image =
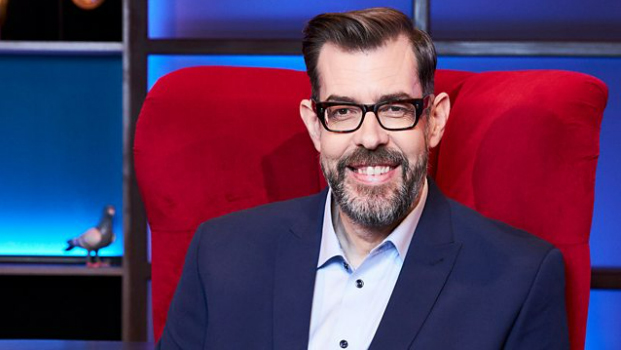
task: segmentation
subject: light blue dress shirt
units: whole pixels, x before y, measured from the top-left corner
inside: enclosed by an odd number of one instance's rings
[[[320,252],[318,261],[310,325],[309,342],[309,350],[350,349],[368,349],[381,320],[399,275],[412,238],[426,202],[428,187],[426,179],[420,200],[415,208],[394,230],[391,234],[369,253],[369,254],[355,270],[347,260],[335,232],[331,189],[328,193],[325,207]]]

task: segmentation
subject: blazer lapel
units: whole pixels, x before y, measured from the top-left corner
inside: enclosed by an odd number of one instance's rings
[[[273,332],[274,332],[274,349],[307,349],[308,344],[311,313],[317,262],[320,248],[321,229],[323,221],[323,215],[327,189],[313,198],[312,204],[305,208],[300,209],[300,219],[295,222],[291,228],[282,234],[278,245],[275,269]],[[306,208],[306,213],[302,212]]]
[[[435,303],[452,269],[461,246],[461,244],[453,241],[449,203],[430,179],[429,184],[429,193],[425,207],[411,243],[399,277],[372,343],[369,349],[407,349],[417,335]]]

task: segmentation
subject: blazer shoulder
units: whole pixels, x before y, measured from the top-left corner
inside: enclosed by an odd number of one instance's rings
[[[322,219],[326,196],[326,190],[317,194],[283,201],[275,202],[231,213],[205,221],[197,228],[196,235],[208,236],[207,241],[216,240],[225,240],[231,242],[252,240],[254,236],[262,241],[274,239],[284,231],[295,225],[313,225]]]
[[[502,253],[510,256],[523,257],[532,257],[538,260],[544,258],[552,250],[556,249],[552,244],[524,230],[512,226],[503,222],[486,217],[476,211],[450,199],[449,200],[453,222],[453,229],[457,239],[473,245],[479,246],[492,247]]]

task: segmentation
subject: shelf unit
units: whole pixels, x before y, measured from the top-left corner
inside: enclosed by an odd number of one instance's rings
[[[101,276],[122,278],[122,299],[121,322],[123,341],[145,341],[147,337],[147,284],[150,279],[150,264],[147,257],[146,218],[136,183],[133,167],[133,138],[135,127],[135,118],[130,117],[138,114],[146,91],[141,99],[130,102],[130,89],[136,90],[136,81],[130,78],[130,66],[138,66],[130,61],[136,55],[128,55],[128,40],[131,26],[130,21],[134,23],[139,20],[146,21],[146,12],[140,13],[129,10],[131,1],[123,0],[123,42],[77,42],[55,41],[0,41],[0,55],[52,55],[101,56],[117,56],[123,59],[123,165],[123,217],[124,251],[121,265],[103,268],[87,268],[81,264],[47,263],[44,258],[37,262],[22,263],[18,262],[0,262],[0,276]],[[147,90],[145,83],[142,90]]]
[[[150,266],[146,260],[146,243],[143,247],[145,254],[138,254],[128,251],[134,246],[130,243],[125,245],[121,266],[116,266],[97,268],[87,268],[84,264],[84,260],[72,258],[62,259],[51,259],[64,261],[47,262],[46,258],[17,259],[13,262],[0,262],[0,276],[51,276],[80,277],[90,276],[103,277],[122,277],[122,307],[121,314],[122,340],[128,340],[129,329],[140,327],[141,336],[132,339],[146,340],[146,282],[150,277]],[[121,58],[125,55],[124,51],[126,47],[123,42],[73,42],[51,41],[0,41],[0,55],[6,56],[10,55],[89,56],[115,56]],[[128,142],[129,135],[134,133],[126,129],[130,124],[124,117],[123,124],[123,207],[124,220],[123,227],[125,241],[133,241],[128,238],[136,228],[142,229],[146,227],[144,216],[137,213],[135,208],[140,208],[141,204],[137,193],[129,193],[129,187],[132,163],[127,158],[131,151],[132,143]],[[126,79],[128,72],[124,64],[123,73],[123,100],[126,101],[127,89]],[[141,274],[135,271],[136,266],[141,266]],[[134,262],[134,258],[144,258],[139,262]],[[124,111],[124,116],[128,113]]]

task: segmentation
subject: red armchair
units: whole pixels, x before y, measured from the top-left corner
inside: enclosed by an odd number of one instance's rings
[[[298,113],[298,101],[311,95],[308,80],[304,72],[274,69],[217,67],[196,67],[177,71],[161,78],[148,95],[138,120],[134,148],[136,171],[152,234],[152,293],[155,337],[161,336],[169,304],[181,272],[186,250],[195,229],[203,221],[230,212],[266,203],[315,193],[325,185],[317,160],[317,156]],[[489,216],[524,229],[555,244],[564,254],[567,278],[567,303],[572,349],[580,349],[584,346],[590,282],[589,236],[594,198],[595,172],[599,149],[599,130],[608,90],[601,81],[583,74],[561,71],[535,71],[475,73],[439,70],[436,75],[436,92],[448,91],[453,106],[443,141],[433,152],[429,172],[446,195]]]

